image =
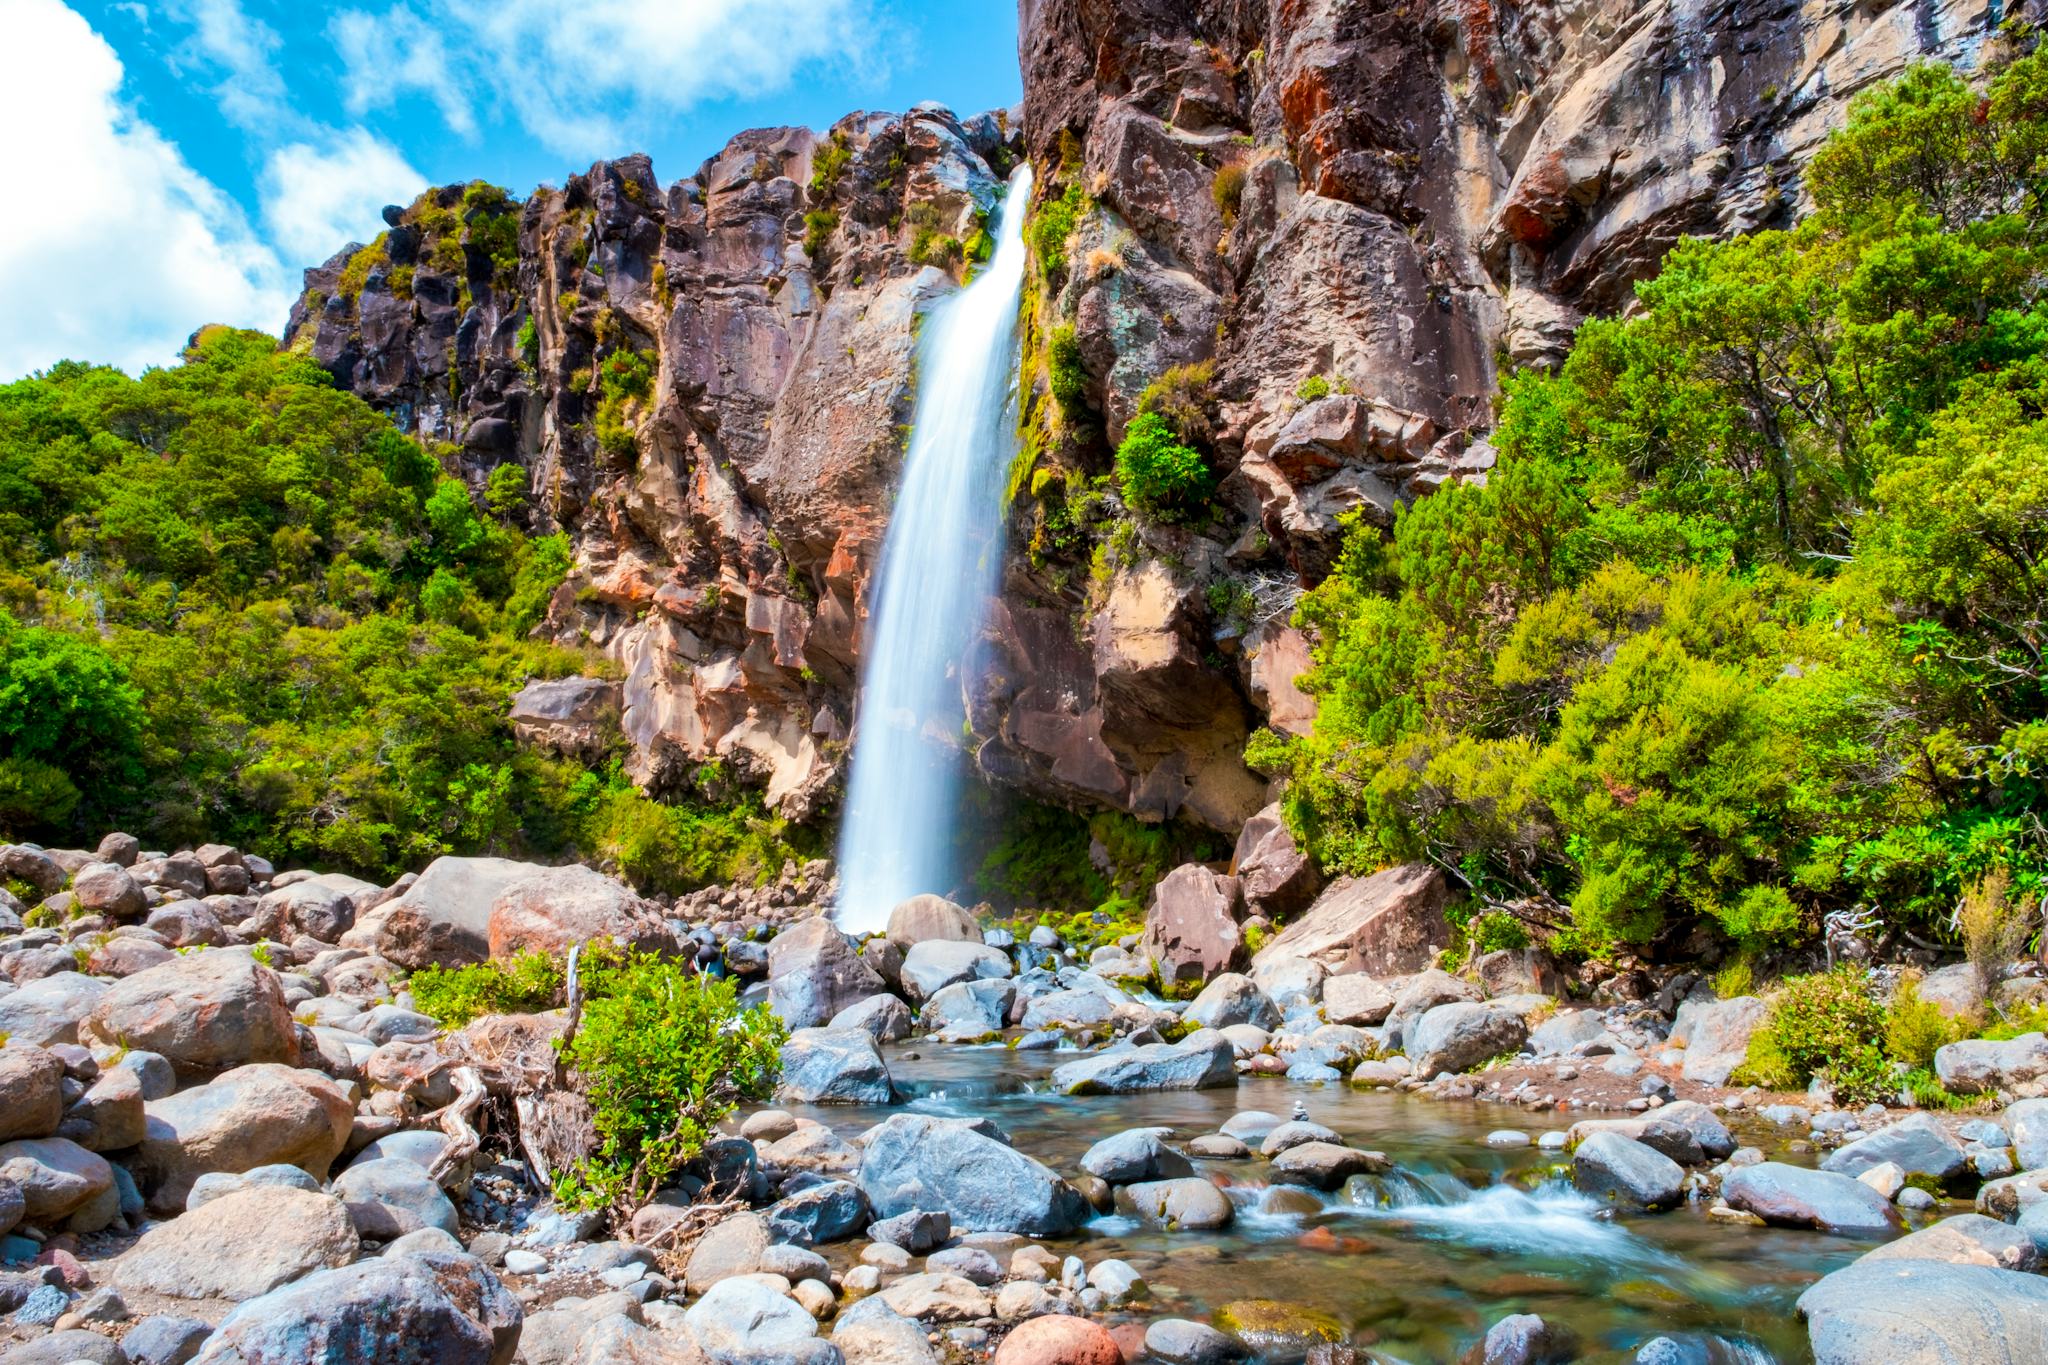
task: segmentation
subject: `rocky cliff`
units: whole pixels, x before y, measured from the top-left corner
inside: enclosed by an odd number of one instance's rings
[[[1347,512],[1384,526],[1400,503],[1489,469],[1492,396],[1505,367],[1555,362],[1582,316],[1621,308],[1678,237],[1784,224],[1797,206],[1800,166],[1857,91],[1924,56],[1974,66],[2006,13],[1982,0],[1912,4],[1363,3],[1338,0],[1022,0],[1022,114],[854,114],[825,134],[783,128],[744,133],[690,177],[662,187],[644,156],[603,163],[518,205],[483,187],[448,187],[388,215],[389,233],[308,273],[290,341],[435,449],[479,489],[523,487],[535,527],[568,532],[576,561],[544,628],[615,658],[635,775],[656,790],[717,757],[799,818],[829,807],[849,735],[866,597],[914,405],[917,318],[974,267],[1003,177],[1019,155],[1039,167],[1039,214],[1072,214],[1072,233],[1040,253],[1025,310],[1024,450],[1014,474],[1010,569],[963,704],[962,739],[991,778],[1053,799],[1235,829],[1265,796],[1240,754],[1254,726],[1305,727],[1313,706],[1294,686],[1308,643],[1286,623],[1293,595],[1328,570]],[[1217,482],[1213,508],[1172,522],[1131,515],[1103,475],[1146,390],[1174,370]]]

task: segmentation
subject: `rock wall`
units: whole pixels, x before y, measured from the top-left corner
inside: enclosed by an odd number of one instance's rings
[[[1024,112],[962,120],[941,108],[850,116],[830,131],[747,131],[689,177],[663,187],[645,156],[621,157],[513,205],[457,185],[387,213],[387,236],[309,271],[290,340],[483,489],[508,464],[529,492],[531,530],[568,532],[576,561],[543,629],[599,647],[621,666],[616,707],[638,778],[657,791],[716,758],[799,819],[830,807],[849,738],[865,603],[914,406],[917,317],[963,278],[1004,176],[1020,154],[1039,166],[1042,201],[1077,183],[1088,197],[1063,273],[1040,271],[1027,306],[1027,411],[1044,413],[1044,329],[1072,325],[1096,426],[1039,439],[1017,478],[1010,569],[963,707],[963,740],[990,778],[1057,800],[1235,829],[1266,797],[1239,755],[1252,727],[1305,728],[1313,707],[1292,684],[1308,646],[1285,622],[1293,596],[1328,570],[1348,510],[1384,526],[1399,503],[1490,468],[1491,399],[1503,365],[1555,362],[1582,315],[1619,307],[1677,237],[1790,221],[1799,167],[1855,92],[1925,54],[1974,65],[2002,15],[1985,0],[1912,4],[1363,3],[1342,0],[1021,0]],[[1146,386],[1171,365],[1211,362],[1221,511],[1202,526],[1139,524],[1116,507],[1077,524],[1068,494],[1101,475]],[[556,701],[523,722],[557,744],[576,744]],[[1242,190],[1216,192],[1226,166],[1242,170]]]

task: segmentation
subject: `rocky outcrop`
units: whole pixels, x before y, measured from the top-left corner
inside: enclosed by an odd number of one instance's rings
[[[1442,914],[1448,892],[1441,874],[1425,863],[1394,867],[1365,878],[1340,878],[1324,891],[1304,915],[1267,943],[1255,957],[1255,965],[1295,957],[1317,961],[1335,973],[1365,972],[1380,977],[1415,971],[1427,965],[1433,950],[1450,944],[1449,927]]]

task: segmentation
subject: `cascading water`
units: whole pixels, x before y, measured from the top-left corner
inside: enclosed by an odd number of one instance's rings
[[[1005,479],[1015,451],[1016,316],[1027,259],[1022,227],[1032,183],[1027,165],[1013,175],[1000,216],[994,260],[969,286],[930,311],[923,324],[914,426],[904,474],[886,537],[868,625],[853,764],[839,848],[839,924],[852,932],[880,929],[894,905],[921,892],[943,892],[951,886],[953,833],[961,778],[962,667],[1001,570]]]

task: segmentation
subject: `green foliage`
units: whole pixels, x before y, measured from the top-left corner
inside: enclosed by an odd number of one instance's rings
[[[529,474],[525,467],[509,461],[494,468],[488,478],[485,493],[485,504],[491,514],[502,521],[516,518],[528,505]]]
[[[1213,361],[1202,362],[1172,366],[1143,390],[1138,401],[1138,412],[1159,415],[1169,424],[1180,441],[1190,445],[1206,445],[1214,436],[1212,419],[1214,372]]]
[[[594,423],[599,446],[606,454],[618,459],[629,459],[637,454],[637,439],[632,420],[651,398],[655,371],[654,361],[644,353],[627,348],[615,351],[599,366],[600,400]]]
[[[577,843],[618,867],[622,875],[643,888],[675,894],[716,882],[763,884],[777,877],[786,861],[802,861],[821,852],[819,836],[768,812],[752,792],[713,800],[700,792],[665,802],[654,801],[614,771],[603,785],[591,781],[584,789],[585,811]]]
[[[1247,177],[1247,170],[1243,162],[1229,162],[1217,169],[1212,184],[1212,196],[1223,217],[1226,226],[1234,222],[1240,209]]]
[[[806,253],[814,259],[823,252],[839,223],[839,216],[836,211],[825,209],[809,210],[804,217],[806,230],[803,245]]]
[[[837,184],[851,162],[852,154],[847,135],[842,131],[834,131],[826,142],[817,145],[812,152],[812,172],[809,183],[810,193],[821,200],[830,200],[836,191]]]
[[[518,330],[516,341],[517,348],[524,363],[531,368],[538,367],[540,360],[540,344],[536,319],[529,313],[522,322]]]
[[[1049,275],[1063,275],[1068,266],[1068,244],[1080,221],[1093,210],[1093,202],[1077,181],[1071,181],[1060,196],[1043,200],[1028,227],[1031,242],[1042,269]]]
[[[1053,329],[1047,338],[1047,358],[1050,389],[1063,417],[1070,423],[1086,421],[1089,413],[1087,388],[1088,380],[1081,356],[1077,330],[1073,324],[1063,324]]]
[[[1213,477],[1200,451],[1182,442],[1170,422],[1157,412],[1141,413],[1130,422],[1115,455],[1116,472],[1126,502],[1140,512],[1162,518],[1190,515],[1205,506],[1213,488]]]
[[[494,960],[453,969],[430,966],[412,974],[407,984],[416,1008],[450,1029],[460,1029],[479,1017],[495,1014],[543,1012],[561,1005],[566,980],[561,962],[542,950],[528,950],[506,961]]]
[[[1304,403],[1312,402],[1331,395],[1332,389],[1331,381],[1324,375],[1313,375],[1301,381],[1296,390],[1296,398]]]
[[[1916,980],[1909,978],[1900,983],[1886,1009],[1884,1052],[1889,1059],[1907,1066],[1911,1070],[1925,1070],[1931,1067],[1935,1051],[1965,1035],[1963,1028],[1935,1003],[1921,998]]]
[[[1798,1090],[1818,1074],[1836,1088],[1838,1104],[1855,1105],[1898,1092],[1882,1053],[1887,1027],[1886,1011],[1872,995],[1863,971],[1843,966],[1830,972],[1788,979],[1770,999],[1765,1019],[1753,1034],[1745,1061],[1734,1077],[1737,1083]]]
[[[578,1207],[605,1207],[621,1218],[638,1208],[678,1173],[740,1101],[766,1099],[778,1077],[785,1029],[764,1004],[742,1011],[732,981],[698,975],[687,965],[629,951],[615,961],[595,965],[579,1028],[565,1052],[588,1100],[598,1141],[593,1153],[558,1181],[557,1198]]]
[[[345,264],[336,286],[336,294],[353,302],[358,299],[372,271],[390,265],[387,243],[389,235],[381,232],[372,243],[357,250]]]
[[[1451,487],[1398,513],[1391,534],[1354,525],[1332,574],[1298,608],[1316,658],[1302,685],[1318,699],[1312,738],[1258,737],[1247,757],[1289,783],[1288,822],[1328,868],[1347,872],[1427,856],[1492,894],[1567,904],[1573,941],[1594,952],[1620,944],[1674,948],[1703,928],[1754,954],[1808,941],[1827,912],[1865,903],[1921,936],[1956,936],[1948,912],[1965,888],[2002,867],[2023,904],[2048,874],[2039,814],[2048,749],[2048,683],[2039,624],[2048,612],[2048,307],[2036,302],[2048,254],[2037,191],[2048,163],[2048,53],[2009,63],[1980,92],[1943,68],[1922,67],[1864,97],[1808,175],[1816,210],[1793,229],[1676,246],[1628,319],[1588,321],[1561,371],[1511,376],[1494,439],[1500,458],[1484,487]],[[1342,387],[1315,375],[1298,392],[1305,402]]]

